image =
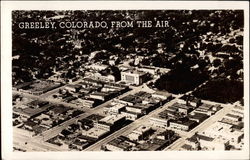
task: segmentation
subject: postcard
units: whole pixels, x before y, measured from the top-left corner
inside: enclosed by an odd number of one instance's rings
[[[1,71],[2,75],[1,86],[2,101],[1,106],[3,159],[169,159],[249,159],[249,20],[249,10],[246,6],[249,2],[223,1],[200,2],[196,1],[178,1],[174,2],[152,1],[121,1],[93,2],[26,1],[22,2],[2,2],[1,27]]]

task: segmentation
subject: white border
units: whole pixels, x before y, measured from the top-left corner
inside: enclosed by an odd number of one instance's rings
[[[72,2],[68,1],[41,1],[37,2],[31,1],[5,1],[1,3],[1,72],[2,76],[1,83],[1,96],[2,94],[1,102],[2,146],[3,159],[59,159],[105,159],[109,160],[114,159],[144,159],[142,160],[151,159],[249,159],[249,90],[249,7],[248,9],[249,3],[246,1],[207,1],[203,2],[195,1],[170,1],[166,2],[160,1],[105,1],[87,1],[83,2],[75,1]],[[244,80],[245,120],[245,149],[242,151],[187,151],[145,152],[67,152],[26,152],[22,153],[18,152],[12,152],[12,106],[11,65],[11,11],[14,10],[139,10],[146,9],[150,10],[183,9],[244,9]]]

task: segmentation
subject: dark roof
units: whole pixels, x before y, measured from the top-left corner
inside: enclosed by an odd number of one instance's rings
[[[180,147],[187,150],[191,150],[192,148],[192,146],[187,144],[185,144]]]
[[[89,116],[88,115],[87,119],[95,121],[97,120],[98,121],[103,118],[105,117],[97,114],[93,114]]]
[[[83,147],[89,144],[86,140],[86,142],[82,141],[78,140],[80,139],[75,139],[75,142],[74,140],[72,144],[79,146],[82,146]]]
[[[171,130],[166,130],[162,132],[157,135],[158,136],[165,136],[165,137],[169,135],[172,136],[176,133],[175,132]]]
[[[35,100],[33,101],[28,103],[27,105],[30,106],[39,106],[40,107],[45,105],[49,103],[49,102],[37,100]]]
[[[126,143],[127,139],[122,136],[121,136],[119,137],[118,137],[114,139],[107,143],[109,144],[123,149],[124,150],[129,150],[127,149],[131,146],[130,145],[127,141]]]
[[[174,123],[181,124],[186,126],[190,126],[196,123],[196,122],[191,120],[185,121],[175,120],[169,123]]]
[[[33,127],[37,125],[38,124],[32,121],[29,120],[23,123],[28,126]]]
[[[61,134],[65,136],[67,136],[73,133],[65,129],[61,131]]]
[[[196,133],[195,135],[194,135],[191,137],[186,139],[191,142],[196,142],[194,143],[198,142],[197,137]]]
[[[196,136],[200,139],[207,141],[213,141],[215,139],[204,135],[197,134],[199,135]]]
[[[71,109],[67,107],[66,107],[59,105],[61,106],[55,106],[50,110],[53,112],[55,113],[53,114],[62,114],[68,111],[69,110]]]

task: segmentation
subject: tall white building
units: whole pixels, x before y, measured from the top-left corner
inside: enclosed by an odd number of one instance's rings
[[[147,77],[147,73],[139,71],[131,70],[127,70],[122,72],[121,73],[121,80],[127,83],[131,84],[140,85],[145,82]]]

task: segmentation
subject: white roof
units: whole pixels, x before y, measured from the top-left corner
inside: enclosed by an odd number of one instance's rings
[[[82,134],[87,136],[94,137],[99,137],[108,132],[107,130],[102,129],[94,127],[88,130],[89,131],[82,132]]]
[[[111,124],[112,124],[124,117],[126,116],[119,114],[117,115],[110,115],[105,117],[100,120],[101,122],[105,122]]]
[[[140,126],[133,131],[134,133],[141,134],[149,130],[150,129],[152,128],[147,126],[142,125]]]

